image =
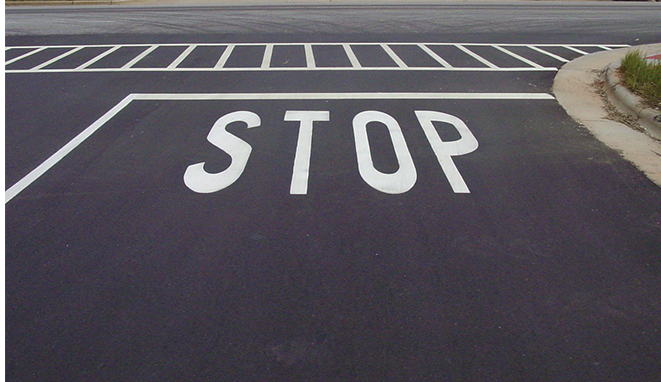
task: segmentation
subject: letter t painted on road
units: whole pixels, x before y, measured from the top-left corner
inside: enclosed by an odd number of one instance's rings
[[[330,121],[330,111],[287,111],[284,118],[285,121],[300,121],[297,147],[294,161],[290,194],[302,195],[307,194],[309,172],[310,168],[311,149],[312,143],[313,123],[317,121]]]

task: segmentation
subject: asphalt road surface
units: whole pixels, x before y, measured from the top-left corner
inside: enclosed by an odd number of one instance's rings
[[[588,53],[656,41],[661,34],[659,6],[645,3],[513,4],[445,4],[436,5],[324,7],[129,7],[7,8],[6,13],[6,377],[10,381],[655,381],[661,377],[661,189],[568,116],[551,94],[552,77],[565,62]]]

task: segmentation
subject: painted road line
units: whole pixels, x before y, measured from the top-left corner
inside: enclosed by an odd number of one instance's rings
[[[342,44],[343,47],[347,56],[348,57],[353,68],[360,68],[362,67],[360,63],[352,50],[350,45],[345,43],[346,44]]]
[[[121,46],[117,45],[119,46],[110,47],[109,45],[109,49],[93,58],[74,69],[75,71],[79,71],[82,70],[99,61],[105,57],[111,54],[120,48]]]
[[[400,68],[408,68],[408,65],[403,61],[401,59],[387,44],[383,43],[380,44],[381,47]]]
[[[454,67],[450,68],[440,67],[410,67],[402,68],[397,66],[389,67],[361,67],[356,68],[352,67],[317,67],[313,68],[301,67],[272,67],[268,68],[254,67],[235,67],[213,68],[156,68],[138,68],[134,67],[129,69],[115,68],[93,68],[85,69],[81,71],[68,69],[42,69],[38,71],[32,71],[28,69],[14,70],[6,70],[7,73],[19,74],[24,73],[60,73],[83,72],[135,72],[209,72],[274,71],[288,71],[292,72],[301,71],[406,71],[453,71],[476,72],[518,72],[541,71],[558,71],[557,67],[548,67],[538,68],[526,66],[527,67],[498,67],[494,68],[484,67]]]
[[[499,69],[498,66],[497,66],[480,56],[470,50],[464,46],[459,44],[454,44],[454,46],[455,46],[461,50],[477,60],[490,68],[495,69]]]
[[[270,66],[272,58],[274,44],[267,44],[264,53],[263,59],[261,65],[261,69],[266,69],[270,68]]]
[[[234,49],[235,45],[233,44],[229,44],[231,45],[227,45],[226,49],[223,52],[214,67],[216,69],[224,68],[224,66],[229,58]]]
[[[417,44],[418,48],[419,47],[431,57],[442,65],[443,67],[448,68],[452,68],[452,65],[446,61],[433,51],[427,46],[423,44]]]
[[[551,94],[545,93],[432,93],[406,92],[338,92],[336,93],[138,93],[132,94],[132,100],[149,100],[153,101],[164,100],[193,100],[197,101],[206,100],[387,100],[391,99],[396,100],[412,99],[429,100],[551,100],[555,99]]]
[[[549,52],[538,47],[533,45],[532,45],[527,46],[527,47],[534,50],[538,52],[546,55],[560,61],[565,63],[568,62],[569,62],[569,60]]]
[[[381,93],[175,93],[158,93],[154,94],[142,93],[130,94],[55,153],[11,187],[5,191],[5,203],[9,202],[22,191],[39,178],[60,161],[133,101],[180,101],[265,100],[406,100],[527,100],[552,100],[556,99],[550,94],[544,93],[412,93],[408,92],[396,93]]]
[[[500,51],[529,65],[538,68],[542,68],[544,67],[540,65],[517,54],[508,50],[507,49],[503,47],[498,45],[494,45],[494,47]]]
[[[15,62],[45,49],[60,48],[64,49],[105,48],[109,49],[74,69],[48,69],[47,66],[65,57],[65,55],[49,60],[49,64],[30,69],[5,69],[11,73],[57,72],[98,71],[196,71],[205,70],[209,71],[224,70],[363,70],[476,70],[527,70],[531,68],[535,70],[558,70],[554,67],[544,67],[515,53],[504,47],[525,47],[551,57],[561,62],[569,62],[565,58],[551,53],[543,48],[550,47],[560,47],[584,55],[588,53],[578,48],[585,47],[607,49],[622,47],[627,45],[589,44],[505,44],[470,43],[461,44],[449,43],[422,43],[379,42],[375,43],[249,43],[234,44],[205,43],[204,46],[223,46],[227,47],[214,67],[202,68],[178,68],[178,65],[200,44],[132,44],[110,45],[63,45],[24,47],[14,47],[24,49],[35,49],[5,63],[9,64]],[[225,64],[232,54],[236,53],[234,46],[255,46],[266,47],[261,65],[256,68],[225,68]],[[362,46],[378,44],[398,66],[394,67],[375,67],[363,68],[353,51],[352,46]],[[303,47],[306,55],[306,64],[303,68],[295,67],[272,68],[270,62],[274,46],[290,46]],[[134,68],[134,64],[153,50],[154,46],[159,47],[186,47],[177,59],[164,68]],[[315,46],[343,46],[346,54],[351,63],[351,67],[317,67],[313,51]],[[133,47],[148,47],[148,50],[125,65],[117,68],[89,68],[96,62],[121,48],[130,48]],[[409,68],[404,60],[407,56],[393,52],[390,45],[417,46],[442,66]],[[428,47],[431,46],[454,46],[483,64],[478,66],[455,68],[444,59]],[[492,47],[522,62],[521,67],[500,68],[469,49],[468,46]]]
[[[83,46],[79,46],[79,47],[73,49],[60,55],[49,60],[45,62],[30,69],[32,71],[36,71],[41,69],[70,55],[79,51],[84,48]]]
[[[130,95],[126,97],[91,125],[75,137],[45,161],[11,187],[5,193],[5,203],[7,203],[51,168],[88,138],[102,126],[128,105],[132,100],[134,96]]]
[[[583,55],[587,55],[589,53],[582,50],[581,50],[569,45],[563,45],[564,48],[571,50],[575,52]]]
[[[356,45],[372,45],[383,43],[390,45],[415,45],[419,44],[428,45],[453,46],[457,43],[419,42],[353,42],[346,41],[342,42],[324,42],[310,43],[311,45],[318,46],[341,45],[345,44]],[[133,44],[129,43],[116,45],[112,44],[60,45],[55,45],[43,46],[39,45],[33,46],[16,46],[6,47],[6,49],[12,49],[16,48],[27,49],[50,48],[73,48],[78,46],[91,47],[107,47],[111,46],[130,47],[144,47],[154,45],[154,44],[137,43]],[[562,47],[566,46],[583,47],[596,47],[603,46],[613,48],[629,47],[631,45],[623,44],[532,44],[539,47]],[[528,43],[459,43],[463,45],[489,47],[496,45],[503,45],[517,47],[526,47],[532,45]],[[194,43],[164,43],[160,44],[155,44],[161,47],[179,47],[192,45]],[[250,46],[263,46],[267,44],[266,42],[256,43],[237,43],[233,45]],[[306,43],[273,43],[273,45],[284,46],[300,46]],[[229,43],[203,43],[204,46],[225,46]]]
[[[169,69],[173,69],[177,67],[181,62],[186,59],[186,58],[198,45],[194,44],[187,47],[167,68]]]
[[[31,51],[5,62],[5,65],[8,65],[12,63],[17,61],[35,54],[40,52],[50,47],[40,47],[35,50]]]
[[[309,44],[304,44],[305,53],[306,61],[306,68],[309,69],[314,69],[316,68],[316,64],[313,51],[312,48],[312,44],[307,43]]]
[[[147,49],[140,54],[124,65],[121,69],[128,69],[130,68],[148,55],[156,49],[158,48],[158,45],[152,45]]]

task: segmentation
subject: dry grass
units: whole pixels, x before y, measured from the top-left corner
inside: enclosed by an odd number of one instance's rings
[[[617,109],[610,101],[605,90],[605,82],[596,78],[595,81],[591,84],[596,93],[599,95],[603,102],[603,107],[607,114],[605,118],[611,120],[621,123],[635,130],[643,132],[644,128],[638,123],[637,118],[634,117]]]

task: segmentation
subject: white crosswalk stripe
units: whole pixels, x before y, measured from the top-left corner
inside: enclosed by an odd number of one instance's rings
[[[390,70],[498,71],[555,71],[563,64],[580,55],[596,51],[604,51],[627,46],[608,44],[504,44],[462,43],[347,42],[343,43],[248,43],[226,44],[217,43],[193,44],[140,44],[41,46],[24,46],[6,47],[6,57],[12,57],[5,62],[6,73],[41,72],[70,72],[87,71],[92,72],[141,71],[275,71]],[[190,57],[201,54],[203,48],[214,47],[224,49],[214,65],[206,66],[183,65]],[[315,49],[322,47],[338,47],[345,56],[332,62],[348,61],[349,65],[323,65],[324,55]],[[259,47],[263,49],[258,63],[238,66],[227,65],[231,62],[242,62],[245,51],[235,47]],[[274,53],[284,47],[296,47],[303,53],[299,60],[287,60],[279,64],[274,63]],[[157,53],[160,47],[176,47],[181,48],[171,57],[164,55],[155,58],[162,61],[156,68],[145,64],[137,65],[146,58]],[[357,49],[366,46],[379,49],[384,53],[380,63],[374,64],[374,58],[370,59],[368,64]],[[488,57],[479,51],[485,47],[492,48]],[[74,58],[86,52],[83,62]],[[507,67],[496,63],[504,60],[509,60]],[[417,60],[426,60],[427,64],[412,64]],[[111,60],[116,55],[124,55],[122,60]],[[90,49],[96,49],[95,55],[88,58]],[[286,66],[290,61],[304,64]],[[406,49],[394,51],[393,47]],[[453,49],[453,53],[446,53]]]

